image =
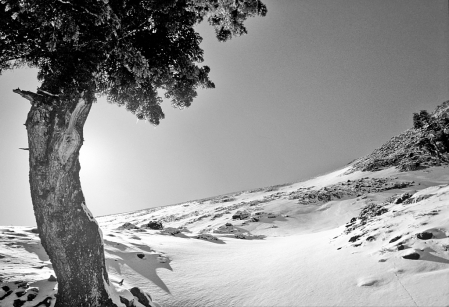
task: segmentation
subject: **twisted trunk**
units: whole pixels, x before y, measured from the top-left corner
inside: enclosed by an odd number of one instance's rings
[[[32,105],[25,125],[28,133],[30,173],[29,177],[33,206],[42,244],[50,258],[58,280],[58,292],[55,306],[115,306],[110,298],[108,287],[109,281],[105,265],[102,235],[97,223],[86,206],[79,178],[80,165],[79,160],[79,151],[83,142],[83,127],[91,107],[91,101],[85,101],[82,93],[68,101],[59,101],[58,97],[46,94],[40,95],[18,90],[15,92],[31,101]]]

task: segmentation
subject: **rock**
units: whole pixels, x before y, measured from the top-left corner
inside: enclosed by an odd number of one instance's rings
[[[161,263],[166,263],[169,259],[166,257],[162,255],[159,255],[157,258],[158,262]]]
[[[366,238],[366,241],[372,242],[370,241],[375,241],[376,238],[374,236],[370,236]]]
[[[57,280],[57,278],[53,275],[51,275],[48,280],[48,281],[52,282],[56,282]]]
[[[397,249],[398,251],[406,249],[405,248],[405,246],[401,244],[400,243],[397,247]]]
[[[372,203],[373,204],[369,204],[363,208],[362,209],[359,215],[359,219],[363,220],[362,221],[362,222],[365,221],[371,217],[373,217],[381,215],[389,211],[388,210],[388,209],[383,206],[378,204]]]
[[[418,260],[420,257],[419,253],[415,252],[413,252],[402,256],[402,258],[407,259],[414,260]]]
[[[52,298],[50,297],[46,297],[46,298],[33,307],[40,307],[42,306],[46,307],[50,307],[52,302]]]
[[[135,255],[137,256],[137,257],[141,259],[145,258],[145,255],[143,253],[139,253]]]
[[[0,297],[0,300],[3,300],[4,299],[13,293],[12,289],[11,291],[10,288],[8,286],[5,286],[1,288],[5,291],[5,294],[4,295]]]
[[[129,230],[138,229],[140,228],[135,225],[131,223],[127,222],[125,223],[121,226],[116,229],[123,230]]]
[[[18,291],[15,293],[17,297],[23,297],[21,296],[25,295],[26,292],[24,291]]]
[[[356,235],[352,237],[349,239],[349,242],[354,242],[358,240],[361,236],[362,235]]]
[[[403,193],[403,194],[396,198],[393,202],[395,204],[400,204],[407,200],[408,199],[412,196],[410,193]]]
[[[412,161],[411,162],[407,161],[404,161],[400,163],[397,168],[402,172],[413,171],[418,170],[422,168],[420,162]]]
[[[250,216],[249,212],[245,211],[240,211],[240,210],[236,212],[232,217],[232,219],[239,219],[241,220],[249,218]]]
[[[420,195],[418,198],[417,197],[415,202],[419,202],[426,199],[431,197],[433,195],[429,194],[424,194],[426,195]]]
[[[434,235],[430,232],[421,232],[423,233],[418,233],[417,236],[418,239],[425,240],[431,239],[433,236]]]
[[[31,301],[37,297],[37,294],[35,293],[29,293],[27,296],[27,301]]]
[[[218,213],[214,215],[213,214],[212,220],[219,218],[223,216],[223,213]]]
[[[152,300],[150,295],[144,292],[138,288],[137,287],[133,287],[130,291],[133,295],[135,297],[136,297],[139,303],[146,307],[152,307],[151,304]]]
[[[168,227],[161,231],[161,234],[168,235],[176,236],[174,235],[179,234],[182,232],[179,229],[171,227]]]
[[[398,241],[400,238],[401,240],[402,235],[399,235],[395,237],[390,240],[389,243],[392,243]]]
[[[156,230],[162,230],[163,228],[162,222],[158,221],[151,221],[147,224],[142,226],[142,227],[151,229]]]
[[[223,203],[230,202],[236,200],[234,197],[228,196],[222,196],[224,197],[219,197],[210,201],[211,204]]]
[[[135,304],[134,306],[133,300],[131,301],[124,297],[123,296],[119,296],[120,300],[120,302],[124,304],[127,307],[135,307]]]
[[[184,226],[181,226],[177,228],[180,230],[178,231],[183,232],[191,232],[188,228]]]
[[[26,302],[27,301],[23,301],[19,299],[17,299],[13,301],[13,307],[19,307],[23,306]]]
[[[200,234],[194,238],[208,241],[218,241],[220,240],[216,237],[212,235],[208,234]]]
[[[385,208],[385,204],[383,204],[369,203],[369,204],[362,208],[361,212],[360,212],[358,218],[357,216],[358,223],[354,223],[348,222],[350,223],[344,227],[348,228],[343,233],[347,234],[358,228],[360,228],[367,224],[370,219],[388,212],[388,208]],[[376,180],[382,180],[382,182],[385,182],[383,178],[379,178]],[[354,221],[354,218],[352,218],[351,221]]]
[[[18,281],[14,283],[16,284],[18,288],[22,288],[26,289],[29,288],[29,283],[24,281]]]
[[[257,240],[262,240],[267,236],[261,235],[253,235],[249,233],[237,233],[233,236],[237,239]]]
[[[239,232],[240,231],[229,223],[226,223],[226,225],[223,225],[214,230],[213,233],[226,234]]]

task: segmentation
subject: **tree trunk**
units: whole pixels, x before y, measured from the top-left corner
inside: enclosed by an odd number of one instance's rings
[[[67,101],[63,101],[58,97],[45,92],[43,95],[17,90],[15,92],[31,101],[32,105],[25,125],[28,133],[30,172],[29,176],[32,200],[36,219],[42,244],[49,256],[58,280],[58,293],[55,307],[66,306],[117,306],[112,302],[108,289],[109,281],[104,258],[104,249],[101,231],[96,221],[86,206],[79,178],[80,165],[79,160],[79,151],[83,142],[83,127],[90,110],[92,102],[84,100],[83,93]]]

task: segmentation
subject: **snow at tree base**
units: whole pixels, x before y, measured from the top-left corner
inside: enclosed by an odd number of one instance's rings
[[[97,218],[102,230],[112,298],[118,306],[391,306],[449,306],[449,103],[445,102],[432,113],[421,113],[424,117],[415,116],[415,127],[392,139],[371,154],[355,161],[341,169],[303,182],[285,184],[187,202],[181,204],[107,216]],[[54,306],[57,284],[48,256],[40,244],[36,227],[1,226],[0,231],[0,306]]]

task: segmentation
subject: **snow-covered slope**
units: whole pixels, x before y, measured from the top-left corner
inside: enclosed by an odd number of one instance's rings
[[[445,102],[432,113],[415,114],[415,127],[392,139],[371,154],[354,161],[350,166],[304,182],[287,184],[229,194],[175,205],[113,215],[98,218],[103,234],[105,253],[111,284],[111,295],[119,306],[165,306],[449,306],[449,102]],[[51,263],[40,243],[37,230],[30,227],[0,227],[0,306],[54,306],[57,283]]]
[[[242,192],[170,206],[108,216],[98,218],[104,237],[107,264],[114,292],[132,299],[128,289],[138,287],[151,295],[155,306],[413,306],[440,306],[449,304],[449,170],[446,165],[408,172],[403,172],[390,168],[375,172],[348,172],[349,167],[303,182]],[[0,299],[0,306],[16,306],[13,301],[22,300],[25,306],[35,306],[39,301],[53,305],[56,282],[47,280],[53,272],[47,257],[31,227],[0,227]]]

